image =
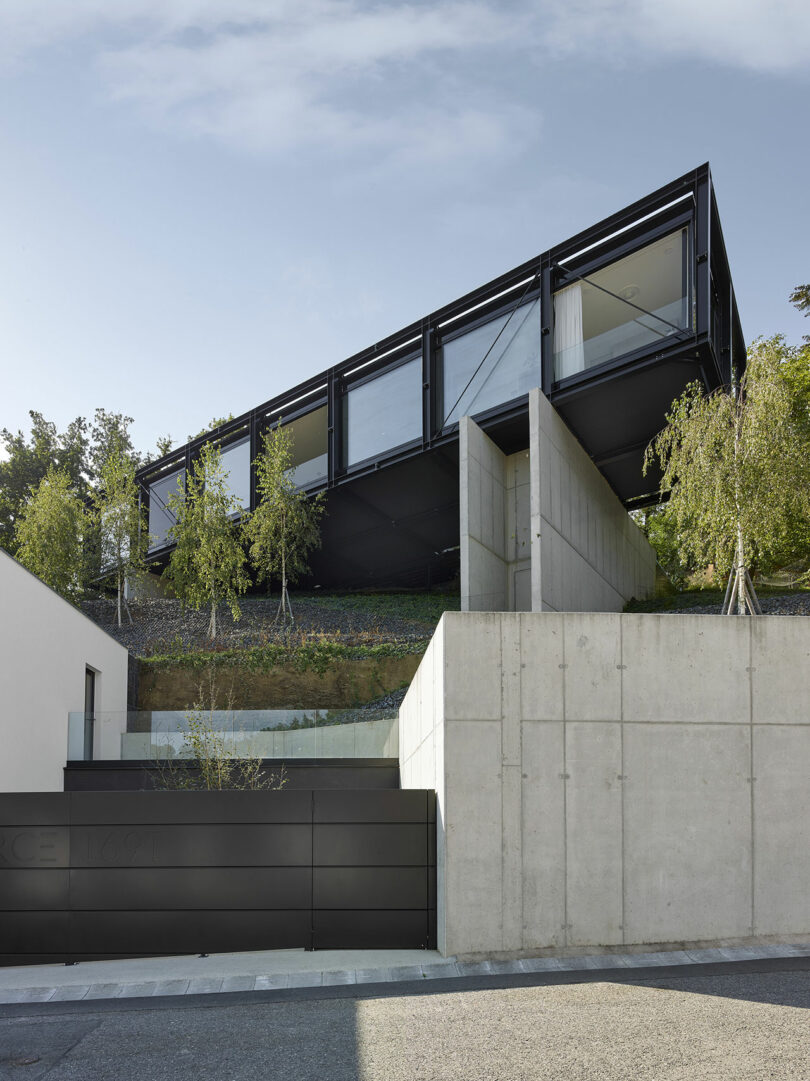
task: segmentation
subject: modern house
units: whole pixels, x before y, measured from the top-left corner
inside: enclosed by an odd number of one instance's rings
[[[667,408],[691,380],[714,389],[744,364],[745,348],[708,164],[702,165],[586,230],[149,465],[138,476],[153,541],[150,556],[158,568],[170,555],[168,496],[180,487],[203,443],[214,439],[220,444],[233,491],[250,510],[256,505],[255,460],[264,428],[281,422],[294,432],[295,479],[308,492],[326,491],[322,550],[312,558],[312,582],[332,587],[436,584],[461,574],[465,606],[545,609],[622,607],[613,594],[626,598],[649,580],[649,559],[636,539],[619,526],[616,510],[655,502],[658,477],[641,472],[645,446],[663,425]],[[595,602],[572,587],[557,597],[551,587],[563,557],[545,552],[542,569],[537,543],[528,559],[529,521],[552,520],[554,499],[561,500],[558,519],[569,522],[568,547],[594,549],[586,561],[611,583]],[[509,521],[509,491],[520,487],[520,455],[531,450],[530,390],[539,392],[533,469],[546,469],[542,439],[554,428],[558,467],[532,486],[532,500],[511,503],[520,520]],[[484,498],[501,521],[487,546],[507,568],[507,580],[493,584],[490,564],[480,581],[475,557],[476,501],[482,475],[495,479]],[[569,451],[580,456],[577,491],[566,493]],[[604,508],[590,521],[572,522],[593,499]],[[478,446],[473,474],[464,471],[469,438]],[[468,417],[487,439],[481,446],[461,421]],[[524,551],[506,551],[522,528]]]

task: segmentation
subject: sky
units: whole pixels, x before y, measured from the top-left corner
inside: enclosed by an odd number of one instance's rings
[[[240,414],[522,262],[702,163],[710,161],[745,338],[782,332],[795,344],[810,326],[786,299],[794,286],[810,280],[810,4],[805,0],[444,0],[0,0],[0,427],[26,430],[31,408],[62,427],[99,407],[133,416],[134,445],[145,453],[166,433],[178,444],[220,415]]]

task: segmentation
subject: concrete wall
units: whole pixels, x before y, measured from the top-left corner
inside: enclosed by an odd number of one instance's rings
[[[734,941],[810,934],[810,620],[799,617],[722,617],[673,615],[446,613],[399,713],[402,787],[434,787],[438,798],[439,948],[448,955],[530,954],[545,950]]]
[[[531,554],[530,535],[529,450],[506,456],[468,416],[460,421],[460,522],[462,610],[531,610]]]
[[[463,611],[620,611],[631,597],[641,598],[653,593],[655,574],[655,553],[594,464],[539,389],[529,395],[530,447],[508,456],[468,417],[460,421],[460,496],[461,606]]]
[[[115,640],[0,549],[0,760],[0,792],[63,791],[63,770],[67,754],[67,729],[68,711],[84,711],[85,670],[88,666],[96,671],[96,711],[127,711],[127,651]]]
[[[531,473],[532,611],[620,611],[631,597],[642,598],[653,593],[655,577],[656,554],[595,465],[543,394],[536,388],[529,396]]]

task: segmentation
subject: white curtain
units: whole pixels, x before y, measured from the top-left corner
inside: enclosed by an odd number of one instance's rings
[[[556,293],[554,297],[554,343],[555,377],[558,381],[583,370],[585,366],[583,333],[582,298],[581,283],[575,283]]]

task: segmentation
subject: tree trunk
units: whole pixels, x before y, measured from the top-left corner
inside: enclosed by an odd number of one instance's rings
[[[737,534],[737,554],[736,563],[737,585],[737,615],[746,615],[745,563],[743,539],[741,526],[738,521]]]
[[[119,570],[117,578],[117,624],[120,629],[122,623],[121,607],[122,593],[122,578],[120,570]]]
[[[211,641],[216,637],[216,600],[212,600],[209,624],[208,629],[208,636]]]

